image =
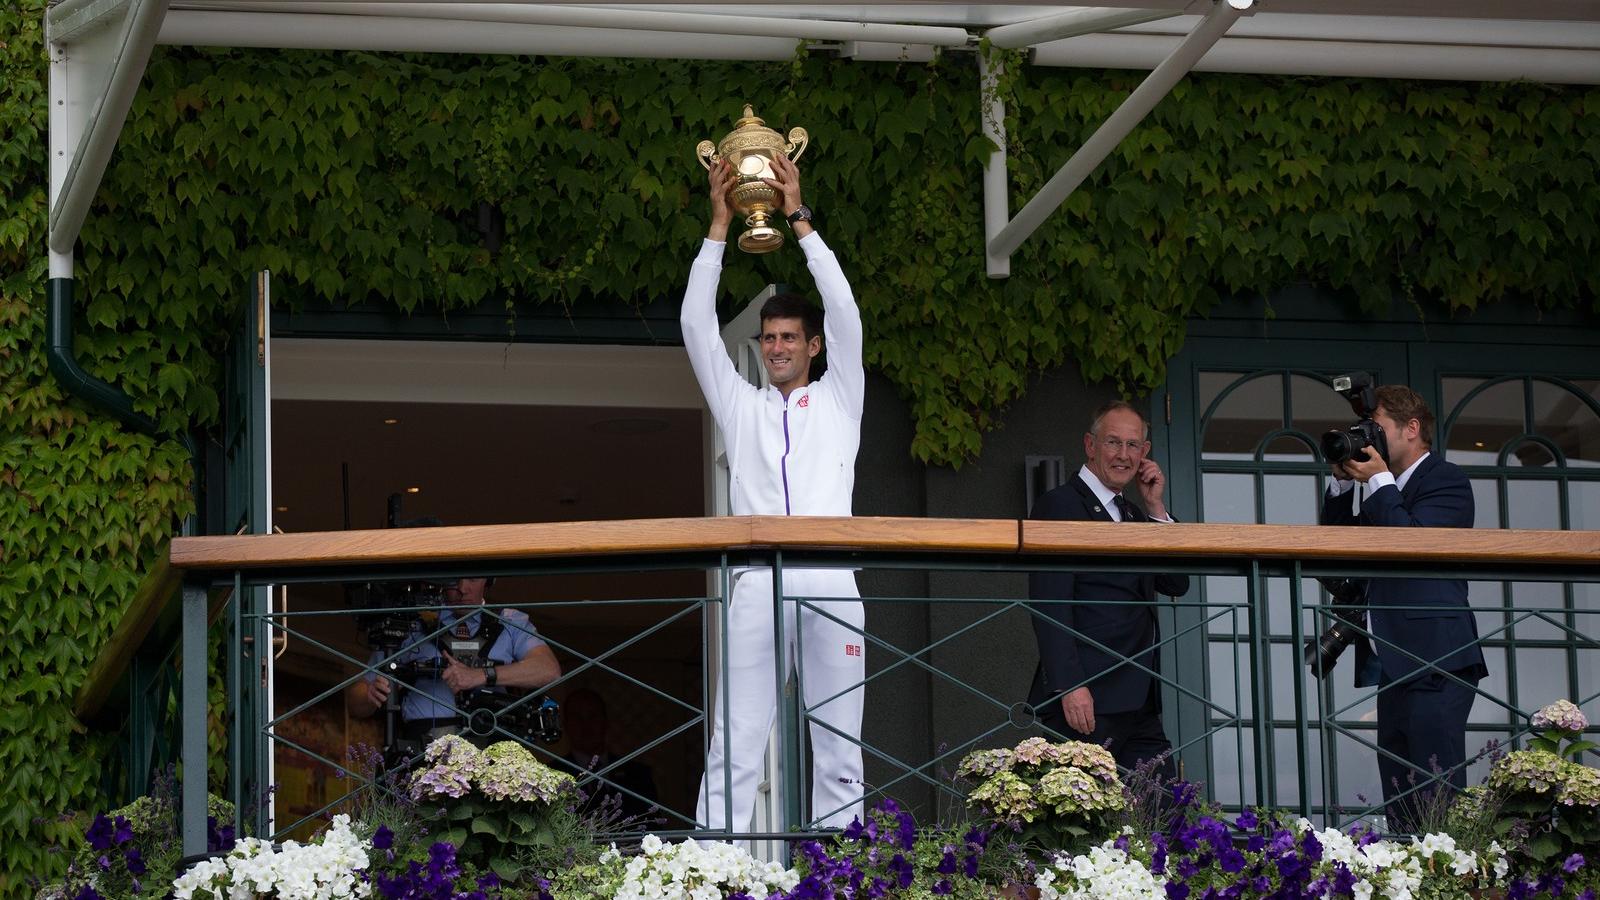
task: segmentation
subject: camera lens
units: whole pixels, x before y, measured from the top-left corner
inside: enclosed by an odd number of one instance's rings
[[[1342,462],[1350,458],[1356,449],[1348,432],[1337,430],[1330,430],[1323,435],[1321,441],[1321,448],[1324,458],[1331,463],[1337,463]]]

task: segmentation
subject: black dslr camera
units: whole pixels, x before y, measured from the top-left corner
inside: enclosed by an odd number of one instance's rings
[[[1323,435],[1320,443],[1324,458],[1330,463],[1340,463],[1350,459],[1365,461],[1369,459],[1366,448],[1372,447],[1381,458],[1387,460],[1386,434],[1372,418],[1377,405],[1374,380],[1368,373],[1358,372],[1332,378],[1332,388],[1347,399],[1358,418],[1357,422],[1343,430],[1333,429]]]
[[[1367,579],[1335,578],[1318,578],[1319,582],[1328,590],[1332,598],[1335,623],[1318,637],[1307,639],[1303,651],[1303,661],[1319,679],[1326,677],[1346,649],[1363,636],[1361,629],[1364,623],[1367,585]]]

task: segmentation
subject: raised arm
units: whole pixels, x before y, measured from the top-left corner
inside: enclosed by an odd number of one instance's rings
[[[708,234],[693,263],[680,315],[681,331],[692,368],[715,421],[726,432],[725,424],[738,392],[750,387],[738,374],[722,340],[715,305],[727,232],[733,214],[727,197],[735,179],[729,165],[724,159],[711,168],[709,176],[712,216]]]
[[[835,256],[809,222],[803,220],[794,223],[794,231],[807,258],[807,263],[824,305],[824,334],[827,357],[827,378],[838,391],[847,413],[858,420],[863,416],[865,381],[863,354],[864,337],[861,317],[850,286]],[[766,181],[780,193],[782,213],[787,217],[803,204],[798,169],[792,161],[780,154],[773,161],[774,178]]]

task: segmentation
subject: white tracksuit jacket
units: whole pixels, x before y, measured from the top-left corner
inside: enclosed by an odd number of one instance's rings
[[[853,295],[833,253],[815,231],[799,241],[824,304],[825,376],[785,397],[775,388],[757,389],[738,375],[722,341],[715,305],[725,243],[706,240],[692,267],[681,314],[682,334],[693,369],[727,449],[731,480],[731,512],[735,515],[851,515],[854,472],[864,402],[863,331]],[[773,657],[773,589],[771,569],[755,569],[738,576],[728,614],[728,665],[719,690],[727,690],[728,718],[721,695],[714,702],[714,727],[696,818],[706,828],[746,831],[753,815],[756,788],[776,710],[776,674]],[[803,702],[811,714],[849,737],[812,725],[812,819],[826,826],[843,826],[861,812],[863,768],[859,738],[863,691],[858,686],[864,676],[863,611],[857,598],[818,605],[846,625],[786,602],[784,633],[792,656],[797,625],[800,633]],[[853,571],[785,569],[783,587],[786,596],[859,598]]]

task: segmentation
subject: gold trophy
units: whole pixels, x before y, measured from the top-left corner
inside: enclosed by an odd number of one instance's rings
[[[777,131],[766,126],[761,118],[755,116],[751,105],[745,104],[743,117],[736,122],[736,128],[716,144],[709,140],[700,141],[696,149],[697,158],[707,170],[722,158],[729,161],[737,178],[731,196],[735,209],[746,216],[747,230],[738,237],[737,243],[741,250],[754,255],[778,250],[784,242],[783,234],[769,222],[778,202],[778,192],[762,180],[773,177],[772,160],[781,152],[797,162],[808,143],[809,137],[805,128],[795,127],[789,131],[787,139]]]

